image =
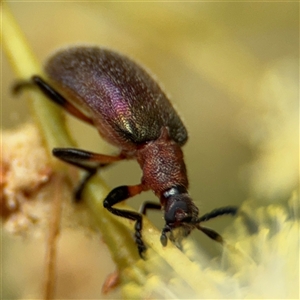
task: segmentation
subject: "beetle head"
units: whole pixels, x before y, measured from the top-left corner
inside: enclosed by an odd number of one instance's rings
[[[162,203],[164,203],[164,212],[165,210],[164,218],[166,223],[162,231],[161,238],[161,242],[164,247],[167,243],[167,237],[166,233],[170,231],[170,240],[176,243],[180,243],[181,238],[186,237],[190,233],[192,229],[196,227],[196,223],[198,218],[198,209],[195,205],[187,192],[185,188],[180,187],[172,188],[163,194]]]

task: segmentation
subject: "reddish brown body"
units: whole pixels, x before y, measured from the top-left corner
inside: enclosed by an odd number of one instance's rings
[[[146,203],[143,210],[162,208],[165,212],[164,216],[166,224],[162,231],[161,241],[164,246],[167,242],[166,232],[171,232],[170,238],[174,241],[173,228],[181,228],[182,236],[188,235],[193,228],[199,229],[214,239],[219,236],[213,231],[200,226],[200,222],[222,214],[231,213],[236,210],[229,208],[220,209],[198,219],[198,209],[193,202],[188,193],[188,182],[186,169],[181,148],[187,141],[187,132],[181,120],[163,91],[147,72],[134,62],[126,57],[115,52],[95,47],[75,47],[58,52],[49,59],[45,67],[50,85],[39,76],[33,76],[32,81],[19,84],[15,90],[21,87],[34,84],[53,101],[61,106],[74,116],[96,127],[102,137],[120,149],[120,155],[112,156],[94,153],[78,149],[66,148],[53,148],[53,155],[67,162],[87,170],[89,173],[76,194],[78,199],[86,182],[96,172],[97,168],[122,159],[136,158],[142,169],[143,176],[140,184],[133,186],[120,186],[111,191],[104,201],[104,206],[113,214],[136,221],[135,226],[135,237],[141,257],[146,248],[142,240],[142,217],[140,213],[114,208],[115,204],[146,190],[151,190],[160,198],[160,203]],[[96,163],[96,167],[91,167],[90,162]]]
[[[141,167],[143,172],[142,183],[149,188],[159,197],[160,197],[162,193],[170,188],[170,187],[178,185],[188,188],[188,182],[185,164],[183,158],[183,154],[180,146],[170,139],[167,128],[164,127],[160,136],[157,140],[149,142],[137,149],[136,154],[137,160]]]

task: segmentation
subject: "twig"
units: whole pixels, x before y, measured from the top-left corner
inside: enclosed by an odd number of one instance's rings
[[[56,268],[55,263],[56,265],[57,243],[57,239],[59,234],[61,217],[61,209],[62,189],[63,185],[61,183],[64,179],[58,174],[53,178],[54,182],[55,194],[53,198],[52,209],[50,214],[49,225],[49,234],[46,247],[46,254],[45,263],[46,267],[45,272],[44,295],[45,300],[53,299],[54,294],[55,290]]]

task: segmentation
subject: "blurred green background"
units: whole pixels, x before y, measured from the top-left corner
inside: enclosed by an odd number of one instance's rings
[[[231,204],[236,206],[251,197],[263,201],[279,201],[288,197],[299,181],[298,161],[299,65],[299,2],[193,2],[189,3],[173,2],[85,2],[77,3],[66,1],[62,3],[38,2],[10,2],[9,6],[41,62],[57,48],[79,44],[93,44],[117,50],[138,61],[155,75],[166,91],[183,120],[189,132],[189,140],[184,150],[190,183],[190,192],[202,214],[217,207]],[[68,245],[59,259],[77,257],[74,262],[62,263],[58,279],[57,298],[99,298],[101,285],[105,276],[114,269],[106,249],[97,249],[98,241],[94,241],[93,246],[82,246],[93,242],[81,236],[66,242],[74,233],[62,234],[62,243]],[[15,78],[4,55],[2,61],[2,127],[6,129],[14,127],[30,118],[23,98],[15,99],[10,95],[10,87]],[[99,139],[96,131],[71,118],[67,118],[81,148],[107,154],[117,151]],[[15,273],[8,268],[13,260],[27,261],[28,266],[23,268],[41,272],[42,255],[36,262],[33,256],[30,241],[26,247],[20,242],[7,237],[7,245],[17,250],[9,251],[3,246],[7,260],[6,275],[10,278]],[[139,183],[141,174],[136,162],[124,162],[117,165],[102,173],[111,186]],[[24,284],[30,290],[23,292],[37,297],[39,293],[36,285],[28,287],[34,279],[26,281],[22,276],[9,286],[10,279],[4,280],[8,297],[19,298]],[[213,243],[198,233],[193,235],[210,254],[218,253]],[[156,198],[150,192],[128,201],[131,205],[137,208],[143,200]],[[208,224],[220,232],[231,219],[222,219]],[[74,250],[70,256],[66,254],[80,239],[84,239],[78,253]],[[158,226],[162,225],[161,214],[155,214]],[[76,284],[76,288],[71,290],[66,287]],[[20,255],[19,248],[25,249]],[[15,284],[19,289],[13,290]],[[87,288],[86,281],[90,282]]]

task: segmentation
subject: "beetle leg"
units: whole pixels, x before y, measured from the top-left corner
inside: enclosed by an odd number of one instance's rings
[[[136,195],[145,190],[142,184],[134,186],[120,186],[113,189],[104,200],[103,205],[107,209],[112,213],[118,216],[129,219],[135,221],[135,241],[137,245],[139,254],[142,259],[143,257],[143,252],[147,249],[142,239],[142,233],[141,235],[142,227],[142,214],[132,211],[119,209],[112,207],[116,204]]]
[[[126,157],[121,154],[117,156],[112,156],[95,153],[79,149],[71,148],[53,148],[52,152],[54,156],[68,163],[83,169],[89,173],[85,176],[82,180],[78,186],[75,191],[75,201],[78,202],[80,201],[83,190],[90,178],[97,172],[98,168],[102,168],[107,166],[116,161],[124,159]]]
[[[81,180],[79,184],[75,189],[74,192],[74,196],[75,202],[80,202],[82,198],[82,194],[85,187],[88,182],[97,172],[97,168],[95,168],[88,171],[88,172]],[[105,164],[104,166],[106,166]]]
[[[54,148],[51,153],[56,157],[66,162],[86,170],[88,171],[92,169],[96,168],[100,166],[104,166],[114,162],[122,160],[127,158],[122,154],[115,156],[100,154],[84,150],[75,148]]]
[[[144,215],[146,215],[147,210],[161,210],[161,204],[159,203],[147,201],[146,201],[144,202],[143,202],[139,210],[140,213]]]
[[[84,114],[72,104],[58,92],[46,82],[39,76],[36,75],[32,77],[30,81],[20,81],[16,83],[13,87],[13,92],[17,94],[18,93],[24,88],[28,88],[36,86],[42,91],[42,93],[55,103],[61,106],[62,107],[72,115],[78,118],[83,121],[92,125],[94,124],[92,120]]]

